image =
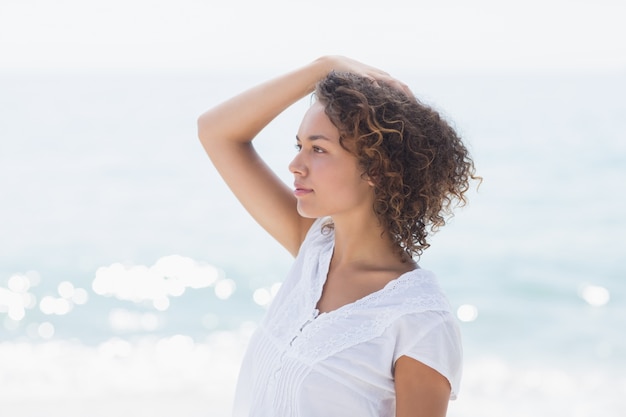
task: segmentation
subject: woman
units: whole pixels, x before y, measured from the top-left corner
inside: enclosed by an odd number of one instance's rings
[[[249,345],[240,374],[235,403],[234,416],[313,417],[352,416],[445,417],[449,399],[456,397],[461,376],[461,344],[457,324],[434,276],[413,261],[428,247],[427,232],[442,226],[453,201],[465,202],[464,195],[474,171],[473,163],[454,130],[431,109],[418,102],[407,87],[384,72],[345,57],[328,56],[251,89],[204,113],[198,120],[199,138],[221,176],[255,220],[296,258],[293,266]],[[296,137],[297,154],[288,167],[294,177],[294,189],[287,187],[261,159],[252,146],[252,139],[283,110],[314,91],[316,99],[305,114]]]

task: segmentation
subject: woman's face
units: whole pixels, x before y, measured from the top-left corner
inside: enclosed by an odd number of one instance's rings
[[[298,202],[297,206],[299,214],[304,217],[313,218],[328,216],[336,217],[341,215],[353,213],[357,210],[368,210],[372,212],[374,194],[372,185],[362,177],[362,171],[358,165],[356,157],[341,146],[339,139],[340,135],[338,130],[332,123],[324,111],[324,106],[317,101],[309,109],[305,115],[298,131],[297,138],[298,153],[289,166],[290,171],[294,174],[294,193]]]

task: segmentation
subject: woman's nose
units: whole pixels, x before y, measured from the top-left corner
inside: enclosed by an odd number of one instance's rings
[[[298,153],[292,160],[289,164],[289,167],[288,165],[289,171],[293,174],[304,175],[306,170],[301,155],[301,153]]]

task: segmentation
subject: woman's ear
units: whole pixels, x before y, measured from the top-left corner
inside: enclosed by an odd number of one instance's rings
[[[372,181],[370,176],[365,173],[363,173],[362,177],[366,182],[367,180],[368,185],[372,186],[370,187],[375,187],[375,185],[373,181]]]

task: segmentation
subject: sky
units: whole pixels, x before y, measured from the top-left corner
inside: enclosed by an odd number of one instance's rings
[[[200,71],[222,69],[271,69],[289,67],[303,63],[325,54],[342,54],[385,68],[451,72],[466,71],[544,71],[613,72],[626,70],[626,2],[622,0],[533,0],[519,1],[475,0],[442,0],[436,1],[408,0],[319,0],[311,1],[289,0],[220,0],[0,0],[0,71],[112,70],[131,71]]]

